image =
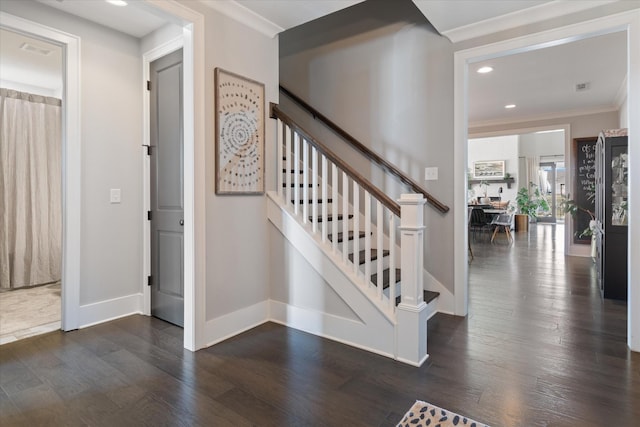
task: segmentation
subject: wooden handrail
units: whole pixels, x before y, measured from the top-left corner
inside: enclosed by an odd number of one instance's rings
[[[322,122],[356,149],[391,174],[395,176],[402,182],[408,186],[417,193],[423,194],[427,201],[439,211],[443,213],[449,212],[450,208],[438,200],[424,189],[416,182],[401,171],[394,165],[375,153],[328,118],[282,85],[279,85],[280,91],[310,113],[314,118],[318,119]]]
[[[293,119],[281,110],[275,104],[271,104],[271,118],[277,118],[299,134],[308,142],[315,147],[339,168],[348,174],[351,178],[372,195],[397,216],[400,217],[400,205],[397,203],[369,181],[336,154],[312,136],[309,132],[293,121]]]

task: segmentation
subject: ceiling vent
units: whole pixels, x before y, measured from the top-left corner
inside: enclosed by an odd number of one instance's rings
[[[44,56],[49,56],[52,52],[52,50],[42,47],[35,46],[27,42],[24,42],[20,47],[21,50],[32,53]]]
[[[590,83],[588,82],[582,82],[584,83],[579,83],[575,85],[575,91],[577,92],[581,92],[589,90],[590,86]]]

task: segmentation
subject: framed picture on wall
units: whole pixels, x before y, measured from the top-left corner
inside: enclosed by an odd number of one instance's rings
[[[216,194],[238,195],[259,194],[264,194],[264,159],[265,117],[264,84],[219,68],[215,68],[215,111],[216,133],[215,141],[216,147]]]
[[[496,160],[494,161],[478,161],[474,162],[473,175],[474,179],[499,178],[504,178],[505,174],[505,160]]]

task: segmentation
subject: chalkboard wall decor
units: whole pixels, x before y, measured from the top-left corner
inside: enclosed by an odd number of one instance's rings
[[[595,185],[595,158],[597,137],[587,137],[573,139],[573,151],[572,156],[575,167],[575,173],[574,175],[576,180],[573,184],[573,198],[578,206],[591,212],[595,211],[595,201],[593,197]],[[591,218],[588,213],[579,210],[576,216],[572,217],[574,234],[574,243],[587,244],[591,243],[591,235],[580,235],[584,230],[588,229]]]

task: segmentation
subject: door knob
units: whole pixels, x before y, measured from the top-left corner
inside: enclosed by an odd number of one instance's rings
[[[182,218],[179,222],[179,225],[182,226],[184,225],[184,221]]]

